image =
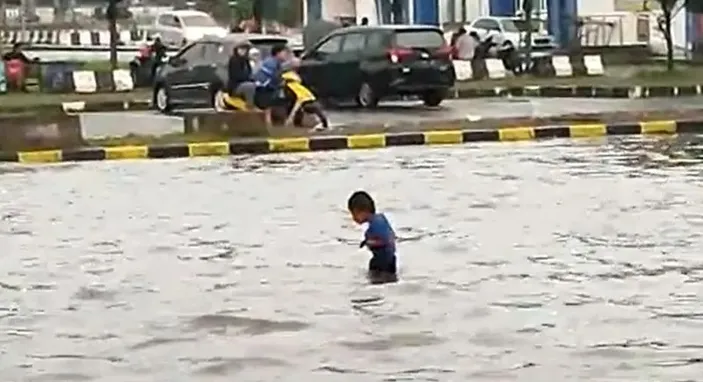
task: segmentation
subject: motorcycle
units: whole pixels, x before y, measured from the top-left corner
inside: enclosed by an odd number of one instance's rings
[[[303,83],[299,75],[293,71],[286,71],[282,76],[284,83],[282,95],[283,101],[280,106],[274,106],[272,109],[272,119],[274,123],[281,123],[287,126],[292,125],[296,127],[304,127],[306,120],[305,116],[314,116],[319,122],[316,127],[325,128],[329,127],[328,119],[316,97]],[[215,109],[221,111],[247,111],[250,109],[243,98],[236,96],[232,96],[222,91],[216,96],[215,103]]]

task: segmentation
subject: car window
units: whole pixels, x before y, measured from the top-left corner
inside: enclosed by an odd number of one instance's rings
[[[218,43],[214,43],[204,43],[204,59],[209,62],[218,62],[227,61],[232,52],[233,51],[226,52],[224,44]]]
[[[182,17],[183,25],[186,27],[215,27],[219,25],[210,17],[206,15],[193,14],[195,15],[188,15]]]
[[[158,19],[158,24],[165,26],[170,26],[170,22],[172,19],[172,17],[168,15],[160,15]]]
[[[205,44],[201,43],[196,43],[187,48],[179,53],[178,56],[188,62],[194,62],[205,58]]]
[[[270,56],[271,49],[276,45],[287,45],[289,40],[282,38],[256,38],[251,40],[250,41],[252,46],[260,51],[263,58]]]
[[[361,33],[353,33],[346,35],[343,41],[341,49],[342,52],[358,52],[364,50],[365,46],[366,35]]]
[[[383,49],[387,48],[389,40],[387,34],[380,32],[373,32],[367,36],[366,43],[366,47],[370,49]]]
[[[445,40],[443,35],[439,30],[433,29],[425,29],[423,30],[401,30],[396,33],[395,41],[397,46],[412,48],[418,48],[435,49],[445,45]]]
[[[516,33],[520,32],[520,28],[519,27],[515,21],[511,19],[503,19],[505,20],[501,20],[501,23],[503,31],[507,32]]]
[[[342,36],[334,36],[319,46],[316,50],[317,53],[330,54],[338,53],[340,50],[342,40]]]
[[[173,56],[176,57],[180,58],[182,57],[191,49],[192,49],[195,44],[189,44],[184,46]]]
[[[497,22],[491,19],[479,19],[474,23],[473,27],[478,29],[493,30],[499,30],[499,26]]]
[[[182,27],[181,19],[177,16],[173,16],[173,20],[170,22],[172,22],[172,26],[180,28],[181,27]]]

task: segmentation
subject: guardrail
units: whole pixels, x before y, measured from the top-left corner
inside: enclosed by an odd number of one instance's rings
[[[3,44],[12,44],[20,42],[32,45],[50,45],[66,47],[95,46],[105,47],[110,45],[110,32],[106,30],[70,29],[29,29],[24,31],[12,30],[6,30],[0,31],[0,42]],[[123,45],[137,45],[147,40],[148,29],[135,29],[131,30],[118,31],[120,43]]]

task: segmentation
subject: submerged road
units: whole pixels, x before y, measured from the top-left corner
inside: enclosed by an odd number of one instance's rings
[[[668,109],[690,109],[703,108],[703,97],[672,99],[587,99],[565,98],[535,98],[448,100],[441,107],[434,109],[423,108],[420,102],[385,102],[379,109],[370,111],[350,108],[343,110],[329,110],[330,122],[337,125],[359,123],[377,123],[382,122],[394,123],[428,121],[446,119],[518,117],[528,116],[539,117],[553,116],[570,113],[588,113]],[[128,133],[157,134],[182,131],[181,119],[177,117],[169,117],[148,112],[128,113],[95,113],[83,114],[82,119],[86,134],[89,138],[103,136],[120,136]]]
[[[258,381],[358,382],[362,381],[694,381],[701,377],[703,252],[703,171],[695,136],[670,138],[633,137],[579,141],[564,140],[426,148],[408,148],[232,158],[63,164],[44,167],[0,166],[11,171],[0,175],[0,237],[4,265],[0,269],[0,373],[5,381],[51,382]],[[362,228],[352,224],[344,205],[349,194],[360,187],[370,190],[396,227],[402,281],[396,285],[367,286],[362,275],[369,254],[357,248]],[[689,159],[680,163],[669,158],[688,152]]]

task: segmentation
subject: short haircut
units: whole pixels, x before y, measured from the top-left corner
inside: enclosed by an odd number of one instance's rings
[[[287,50],[288,48],[286,45],[282,44],[277,44],[273,46],[271,50],[271,55],[274,56],[278,55],[279,53]]]
[[[363,191],[356,191],[349,197],[348,204],[348,209],[351,211],[359,211],[368,212],[373,214],[377,212],[376,211],[375,203],[373,199],[367,192]]]

